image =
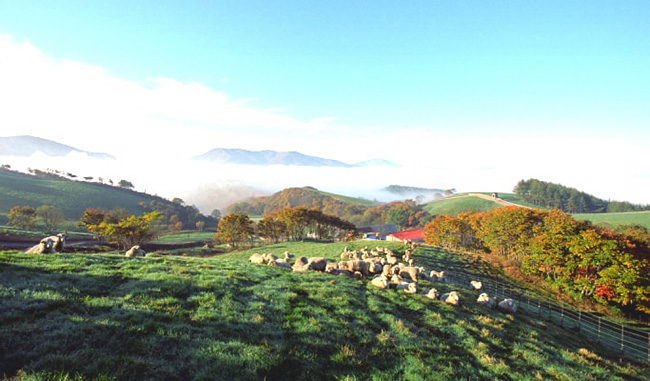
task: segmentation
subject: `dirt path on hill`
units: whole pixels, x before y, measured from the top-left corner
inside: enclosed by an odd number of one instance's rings
[[[496,197],[489,196],[484,194],[472,193],[465,195],[465,197],[467,197],[472,196],[481,198],[492,201],[502,206],[512,206],[524,208],[528,209],[532,209],[534,208],[506,201],[500,198]]]

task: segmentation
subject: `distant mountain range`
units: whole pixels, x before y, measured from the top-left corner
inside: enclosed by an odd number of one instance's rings
[[[224,164],[263,165],[287,165],[324,167],[322,166],[347,168],[356,167],[381,166],[390,166],[397,167],[400,165],[381,159],[376,159],[350,164],[338,160],[328,159],[303,154],[295,151],[285,152],[280,152],[271,150],[255,151],[240,149],[234,149],[216,148],[194,158],[194,159],[207,161]]]
[[[192,158],[196,160],[202,160],[222,164],[261,165],[259,166],[274,165],[332,167],[348,168],[357,167],[400,167],[395,163],[381,159],[373,159],[351,164],[336,160],[307,155],[295,151],[283,152],[270,150],[254,151],[239,149],[216,148]],[[111,155],[106,153],[90,152],[46,139],[27,135],[20,136],[0,137],[0,156],[15,156],[26,157],[31,156],[39,152],[48,156],[57,157],[66,156],[72,152],[83,153],[89,156],[101,159],[116,159]]]
[[[0,156],[19,156],[26,157],[40,152],[46,155],[56,157],[65,156],[73,152],[83,153],[89,156],[101,159],[114,159],[114,156],[104,153],[90,152],[59,143],[46,139],[24,135],[22,136],[0,137]]]

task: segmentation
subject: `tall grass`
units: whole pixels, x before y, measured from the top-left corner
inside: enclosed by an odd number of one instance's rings
[[[30,379],[327,379],[396,379],[413,380],[436,379],[648,379],[648,366],[620,361],[606,350],[530,315],[509,316],[474,304],[477,293],[461,289],[462,305],[456,308],[421,296],[374,288],[365,281],[313,272],[295,273],[279,268],[251,264],[246,260],[252,251],[281,253],[287,250],[297,255],[320,256],[336,259],[345,244],[287,243],[207,259],[150,255],[132,260],[115,253],[88,255],[84,254],[28,255],[17,252],[0,252],[0,375]],[[423,250],[416,258],[433,265],[451,261],[444,252]],[[450,284],[421,282],[422,287],[436,286],[442,292],[452,289]],[[359,248],[367,243],[357,242],[348,245]]]

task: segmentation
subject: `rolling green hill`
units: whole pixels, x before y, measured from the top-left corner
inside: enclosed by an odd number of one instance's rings
[[[0,296],[0,376],[36,379],[297,379],[360,380],[383,379],[419,380],[430,379],[647,379],[648,366],[623,360],[598,345],[529,313],[506,314],[475,304],[476,292],[460,287],[461,306],[453,307],[420,295],[374,288],[367,281],[315,272],[296,273],[276,267],[250,264],[247,260],[252,250],[207,259],[153,255],[137,259],[124,258],[120,253],[35,256],[16,252],[0,252]],[[308,254],[337,259],[345,244],[357,248],[368,243],[361,241],[347,244],[285,243],[262,248],[260,252]],[[418,258],[432,266],[447,262],[450,255],[427,247],[417,251]],[[450,284],[421,281],[420,287],[435,287],[444,292],[457,288]]]
[[[164,203],[172,203],[162,198],[117,187],[96,183],[73,181],[64,179],[46,178],[34,176],[0,168],[0,214],[6,214],[12,207],[25,205],[35,207],[43,205],[50,205],[60,208],[67,219],[79,219],[86,208],[91,207],[103,208],[109,210],[119,207],[127,210],[133,214],[141,214],[145,211],[138,203],[143,202],[148,204],[153,200]]]
[[[500,193],[498,202],[492,199],[491,193],[466,193],[431,201],[425,205],[424,210],[433,215],[456,215],[462,212],[477,212],[486,211],[497,207],[501,207],[505,204],[509,203],[525,207],[535,207],[534,205],[523,202],[516,194]]]
[[[571,215],[576,219],[581,220],[586,220],[590,221],[594,224],[605,223],[615,225],[638,225],[643,226],[648,229],[650,229],[650,211],[641,211],[639,212],[604,213],[593,213],[575,214]]]

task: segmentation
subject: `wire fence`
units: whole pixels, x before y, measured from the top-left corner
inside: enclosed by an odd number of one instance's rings
[[[528,290],[503,282],[493,279],[485,279],[460,272],[446,275],[447,281],[460,286],[471,289],[470,281],[474,280],[483,282],[481,292],[485,292],[489,295],[501,299],[510,298],[516,301],[518,309],[523,310],[530,314],[554,323],[564,328],[578,333],[589,340],[598,343],[624,357],[650,364],[650,332],[637,329],[613,322],[596,314],[571,308],[567,305],[559,304],[556,300],[533,294]]]

